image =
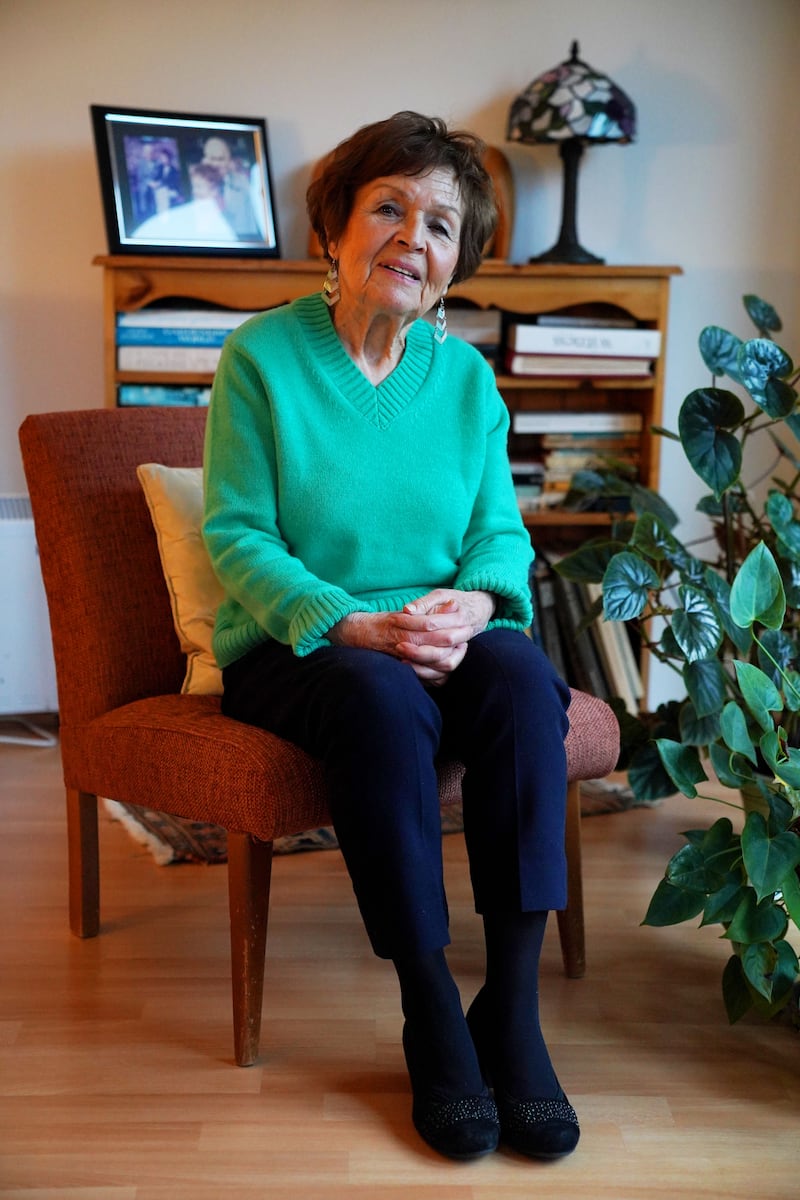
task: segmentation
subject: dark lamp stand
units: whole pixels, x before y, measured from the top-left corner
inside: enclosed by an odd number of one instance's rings
[[[578,164],[584,149],[582,140],[578,138],[568,138],[560,143],[559,150],[563,163],[563,188],[562,221],[558,239],[551,249],[540,255],[530,258],[531,263],[603,264],[605,260],[592,254],[583,248],[577,240],[576,217],[578,173]]]

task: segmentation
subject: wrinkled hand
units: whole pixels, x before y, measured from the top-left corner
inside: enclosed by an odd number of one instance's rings
[[[495,602],[489,592],[464,592],[451,589],[437,589],[405,606],[402,611],[387,613],[356,613],[344,618],[330,629],[327,636],[334,644],[360,646],[388,653],[408,663],[423,682],[432,686],[442,685],[463,660],[469,640],[484,630],[494,612]]]

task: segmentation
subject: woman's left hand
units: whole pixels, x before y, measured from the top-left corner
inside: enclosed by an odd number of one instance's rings
[[[413,637],[397,646],[397,653],[411,665],[420,679],[431,685],[441,685],[463,660],[469,640],[485,629],[495,610],[495,600],[491,593],[438,588],[405,606],[403,612],[416,616],[425,616],[424,630],[414,633]],[[442,631],[457,628],[467,634],[465,639],[452,644],[441,645]]]

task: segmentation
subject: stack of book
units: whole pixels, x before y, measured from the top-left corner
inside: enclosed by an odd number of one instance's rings
[[[213,373],[218,363],[224,340],[233,329],[255,314],[251,312],[222,309],[150,307],[135,311],[118,313],[116,319],[117,370],[156,373]]]
[[[542,500],[545,484],[545,467],[541,461],[512,458],[511,462],[512,474],[517,500],[520,509],[523,513],[537,510],[542,507]]]
[[[531,460],[538,468],[538,493],[528,496],[527,509],[544,508],[559,503],[568,489],[575,471],[609,464],[613,460],[637,468],[640,455],[641,414],[637,412],[618,412],[605,410],[585,411],[525,411],[517,411],[513,417],[513,433],[537,435],[538,454]]]
[[[654,360],[660,355],[661,335],[659,330],[635,327],[635,323],[599,324],[592,318],[550,316],[542,315],[534,321],[510,324],[507,333],[505,369],[513,375],[560,378],[644,378],[652,374]]]
[[[569,685],[607,700],[617,697],[623,701],[627,710],[635,715],[639,711],[644,694],[643,682],[631,639],[624,623],[606,621],[601,614],[595,621],[588,621],[588,613],[601,595],[600,586],[580,583],[563,578],[553,568],[556,560],[538,557],[531,574],[531,586],[534,608],[533,635],[562,677]]]

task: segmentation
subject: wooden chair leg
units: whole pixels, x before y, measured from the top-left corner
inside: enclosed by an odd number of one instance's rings
[[[71,930],[77,937],[86,938],[97,936],[99,929],[99,852],[98,829],[98,802],[96,796],[76,789],[66,789],[67,818],[69,899],[69,917]]]
[[[580,782],[569,783],[567,799],[565,839],[566,843],[568,900],[566,909],[557,913],[563,961],[566,975],[571,978],[582,978],[586,969],[581,851],[581,827]]]
[[[228,831],[228,872],[235,1060],[239,1066],[251,1066],[258,1057],[260,1034],[266,940],[273,843],[257,841],[248,834]]]

